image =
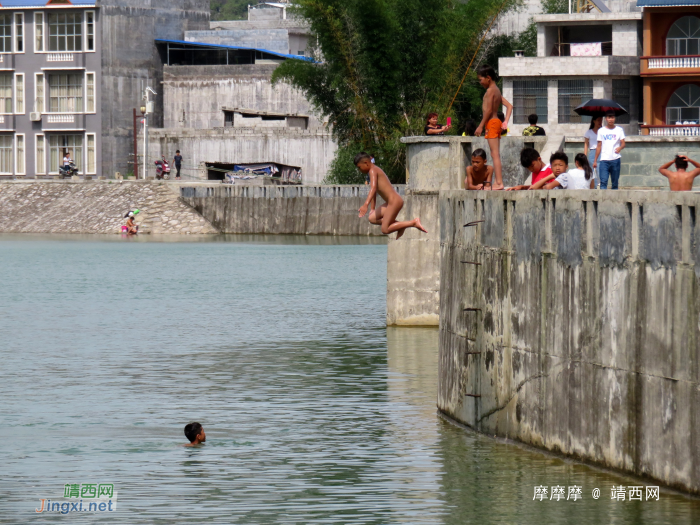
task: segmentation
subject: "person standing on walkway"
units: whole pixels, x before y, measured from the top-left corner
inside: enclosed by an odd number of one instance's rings
[[[602,126],[603,116],[600,116],[592,118],[589,130],[584,135],[584,154],[587,156],[590,167],[594,165],[596,156],[597,144],[598,141],[597,136],[598,132]],[[598,170],[593,169],[593,173],[595,178],[596,187],[598,186],[599,182]]]
[[[608,180],[611,179],[611,189],[616,190],[619,182],[621,162],[621,152],[625,147],[625,134],[621,127],[615,125],[616,116],[614,112],[610,112],[606,114],[606,126],[599,129],[597,136],[597,140],[596,153],[593,166],[594,168],[598,167],[598,159],[600,161],[598,173],[600,178],[600,189],[607,189],[608,185]]]
[[[183,158],[180,153],[180,150],[177,150],[174,159],[174,163],[176,170],[176,180],[180,180],[181,163]]]

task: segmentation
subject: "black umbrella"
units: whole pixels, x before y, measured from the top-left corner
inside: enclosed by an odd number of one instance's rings
[[[596,117],[604,115],[608,112],[613,111],[617,117],[618,116],[628,113],[626,109],[616,102],[609,99],[592,99],[573,109],[577,114],[583,116],[589,116]]]

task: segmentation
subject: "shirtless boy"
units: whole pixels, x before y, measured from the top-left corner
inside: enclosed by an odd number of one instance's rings
[[[193,422],[186,425],[184,429],[185,436],[191,442],[182,446],[189,447],[193,447],[201,444],[206,442],[206,435],[203,428],[201,424],[197,422]]]
[[[488,142],[494,166],[495,178],[493,189],[497,190],[505,188],[502,181],[502,166],[500,156],[500,146],[501,130],[507,130],[513,107],[502,95],[496,84],[497,74],[491,66],[482,65],[477,72],[477,76],[480,83],[486,90],[483,101],[483,118],[475,133],[478,138],[485,129],[485,137]],[[505,121],[501,121],[497,116],[502,104],[506,107]]]
[[[678,155],[674,160],[665,164],[659,168],[659,172],[663,175],[668,178],[671,191],[692,191],[694,178],[700,175],[700,164],[684,155]],[[695,169],[686,172],[689,163],[693,164]],[[672,171],[668,169],[674,162],[676,167],[676,171]]]
[[[465,190],[481,190],[490,187],[493,173],[493,167],[486,164],[487,158],[485,151],[479,147],[472,154],[471,161],[471,165],[466,168]]]
[[[370,203],[376,202],[376,193],[380,195],[385,202],[379,209],[372,210],[369,217],[370,222],[374,224],[381,224],[381,232],[386,235],[397,232],[397,240],[403,235],[406,228],[414,227],[426,233],[428,232],[422,225],[419,218],[408,221],[395,221],[404,204],[403,199],[394,189],[386,174],[381,169],[371,162],[370,156],[364,152],[355,156],[354,162],[361,172],[370,176],[370,192],[365,202],[359,210],[359,218],[364,217],[367,213]]]

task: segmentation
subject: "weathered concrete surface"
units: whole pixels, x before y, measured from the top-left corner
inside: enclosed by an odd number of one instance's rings
[[[380,227],[370,224],[366,218],[358,218],[358,211],[368,196],[369,186],[240,186],[217,184],[209,186],[202,185],[181,187],[181,198],[223,233],[261,234],[340,235],[382,235]],[[395,186],[400,195],[404,193],[404,186]],[[377,206],[384,202],[378,197]]]
[[[133,152],[133,131],[132,108],[138,108],[146,86],[150,85],[159,95],[155,97],[155,112],[151,115],[149,125],[162,127],[163,117],[163,99],[160,84],[163,78],[162,62],[155,44],[155,39],[183,39],[186,30],[209,29],[210,9],[210,0],[100,0],[99,5],[99,14],[101,25],[102,80],[101,84],[102,116],[102,165],[99,171],[102,175],[113,177],[116,171],[126,173],[133,170],[129,154]]]
[[[101,181],[88,182],[56,181],[38,181],[34,182],[4,182],[0,184],[0,233],[57,233],[106,234],[119,233],[124,222],[125,213],[136,208],[141,210],[136,219],[142,233],[165,234],[203,234],[218,233],[214,227],[183,202],[168,184],[155,182]]]
[[[440,194],[441,253],[440,342],[438,406],[441,411],[475,429],[650,478],[689,492],[700,493],[700,286],[700,233],[695,220],[700,194],[622,191],[615,192],[587,191],[520,192],[516,193],[447,191]],[[478,220],[486,222],[465,229],[464,224]]]
[[[407,144],[408,183],[404,208],[399,216],[399,220],[408,220],[419,216],[428,234],[411,229],[398,241],[390,240],[388,250],[387,287],[387,325],[438,326],[440,314],[440,215],[438,211],[438,194],[440,190],[450,190],[463,188],[466,171],[473,149],[482,148],[487,152],[489,164],[492,162],[487,142],[484,138],[466,137],[409,137],[402,140]],[[523,137],[505,137],[501,142],[501,154],[504,170],[504,181],[507,185],[522,184],[529,174],[520,165],[519,157],[521,149],[526,145],[542,148],[547,138]]]
[[[181,150],[183,157],[183,175],[189,178],[207,178],[206,163],[240,164],[273,162],[302,168],[302,182],[306,185],[318,185],[324,180],[338,146],[328,130],[299,130],[291,128],[265,128],[256,130],[240,128],[221,128],[211,130],[201,129],[155,129],[149,131],[149,149],[151,158],[159,158],[162,154],[168,159],[172,159],[176,151]],[[148,174],[154,173],[154,168]]]

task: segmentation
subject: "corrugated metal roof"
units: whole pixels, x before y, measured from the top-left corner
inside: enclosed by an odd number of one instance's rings
[[[70,4],[56,4],[48,5],[51,0],[0,0],[0,7],[5,9],[18,8],[42,8],[46,7],[51,8],[89,7],[94,7],[96,2],[95,0],[70,0]]]
[[[189,45],[199,47],[203,47],[215,49],[223,49],[244,50],[257,51],[289,59],[295,59],[313,62],[313,58],[299,55],[285,54],[260,48],[254,48],[238,46],[234,46],[196,42],[192,42],[177,40],[156,39],[155,43],[164,43]]]
[[[637,7],[671,7],[700,6],[700,0],[637,0]]]

